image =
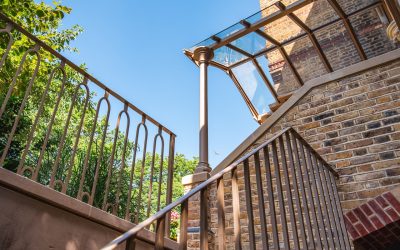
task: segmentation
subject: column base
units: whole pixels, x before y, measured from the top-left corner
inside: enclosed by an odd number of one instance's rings
[[[211,172],[212,169],[211,168],[209,164],[208,163],[200,162],[197,166],[195,170],[196,175],[197,173],[201,173],[206,172],[208,173]]]

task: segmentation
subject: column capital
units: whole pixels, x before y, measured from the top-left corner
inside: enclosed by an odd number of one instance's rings
[[[193,53],[193,58],[196,62],[201,63],[208,63],[213,59],[214,55],[213,50],[205,46],[200,46],[195,49]]]

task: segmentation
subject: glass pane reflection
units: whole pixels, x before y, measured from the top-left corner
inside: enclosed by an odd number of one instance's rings
[[[221,64],[225,66],[229,66],[235,63],[243,60],[247,58],[246,56],[235,51],[225,46],[215,50],[214,52],[214,56],[213,61],[214,61]]]
[[[266,113],[270,111],[269,104],[273,103],[274,99],[272,95],[252,62],[247,63],[243,64],[232,69],[232,71],[235,75],[243,89],[260,115]]]
[[[253,32],[246,35],[232,42],[231,44],[253,55],[266,47],[267,43],[267,42],[264,38],[257,34]]]

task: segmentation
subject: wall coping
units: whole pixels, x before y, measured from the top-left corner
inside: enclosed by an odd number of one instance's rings
[[[119,232],[124,233],[134,227],[135,224],[111,214],[71,197],[42,185],[27,178],[16,174],[13,172],[0,167],[0,185],[28,196],[45,203],[66,211],[94,222],[110,228]],[[155,239],[155,234],[152,232],[147,230],[143,230],[139,233],[137,238],[154,245]],[[165,246],[169,249],[178,249],[178,243],[169,239],[165,239]]]
[[[191,185],[205,181],[210,177],[210,174],[207,172],[203,172],[201,173],[197,173],[190,175],[189,175],[182,177],[182,182],[181,180],[182,185],[186,186]]]
[[[223,160],[210,172],[211,177],[216,174],[228,166],[246,151],[258,140],[277,122],[303,98],[307,94],[314,88],[357,74],[358,74],[371,69],[376,68],[396,60],[400,58],[400,48],[389,52],[355,64],[310,80],[305,83],[302,87],[295,91],[293,95],[276,111],[238,146]]]

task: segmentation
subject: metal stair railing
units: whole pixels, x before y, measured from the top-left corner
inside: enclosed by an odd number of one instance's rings
[[[351,249],[349,238],[345,226],[335,180],[338,175],[324,159],[292,128],[286,128],[227,167],[144,221],[106,245],[101,249],[106,250],[113,249],[126,242],[126,249],[135,249],[135,239],[140,231],[156,222],[156,234],[155,249],[163,249],[164,245],[166,214],[180,206],[181,215],[180,220],[180,228],[179,249],[187,249],[188,237],[187,233],[190,198],[199,194],[200,202],[200,239],[200,249],[208,249],[208,224],[208,192],[216,183],[216,193],[217,223],[215,244],[220,249],[226,249],[229,243],[237,249],[242,249],[243,245],[250,249],[256,249],[256,245],[261,244],[264,249]],[[233,242],[227,241],[227,235],[226,224],[226,214],[232,210],[233,230]],[[231,189],[231,210],[227,210],[227,202],[229,196],[225,196],[228,184]],[[245,194],[246,211],[241,211],[240,200],[243,193]],[[243,173],[244,189],[238,180],[239,173]],[[244,227],[248,233],[247,241],[243,241],[243,231]],[[254,212],[258,210],[260,221],[256,224]],[[258,197],[258,203],[253,205],[254,197]],[[242,222],[243,213],[247,219],[247,223]],[[256,225],[261,227],[258,233],[254,230]],[[257,187],[256,194],[252,191],[253,185]],[[249,178],[253,172],[256,178]],[[266,188],[268,194],[263,194]],[[256,238],[262,241],[256,243]],[[259,208],[254,210],[254,205]]]

